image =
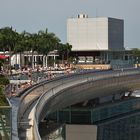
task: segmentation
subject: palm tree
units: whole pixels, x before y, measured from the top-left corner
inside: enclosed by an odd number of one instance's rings
[[[37,51],[39,52],[37,53],[43,54],[43,62],[45,62],[45,58],[46,60],[46,65],[44,64],[42,65],[45,66],[47,66],[47,56],[51,49],[50,48],[48,37],[48,30],[47,29],[44,31],[39,31],[38,33],[40,37],[39,40],[40,47],[38,47]]]
[[[64,64],[64,58],[68,59],[67,60],[68,63],[69,54],[71,51],[72,45],[71,45],[68,43],[64,44],[60,43],[58,49],[60,55],[62,59],[62,64]]]
[[[25,46],[26,44],[26,50],[33,52],[32,53],[32,68],[34,68],[34,52],[37,51],[37,50],[39,46],[39,35],[35,33],[31,34],[26,32],[24,43]]]
[[[0,31],[0,43],[2,46],[3,51],[6,52],[4,51],[9,51],[9,57],[10,55],[9,59],[9,64],[11,69],[11,59],[12,53],[13,51],[18,38],[18,33],[11,28],[13,27],[4,27],[6,28],[1,28]]]
[[[40,44],[37,51],[42,54],[43,54],[43,59],[45,59],[46,57],[46,66],[47,68],[47,56],[49,52],[55,50],[57,47],[57,45],[60,41],[58,37],[55,37],[57,36],[53,33],[49,33],[47,29],[44,31],[39,31],[38,34],[40,35],[39,40],[39,44]]]
[[[9,62],[11,67],[11,57],[13,52],[17,54],[18,53],[20,53],[20,58],[21,56],[21,54],[25,51],[31,51],[32,53],[32,67],[34,67],[34,52],[40,53],[44,55],[42,56],[47,58],[47,56],[49,52],[54,50],[58,50],[61,43],[60,44],[60,39],[53,33],[49,33],[47,29],[43,31],[39,31],[38,33],[34,33],[32,34],[24,31],[24,32],[20,34],[13,30],[12,27],[5,27],[0,29],[0,50],[6,52],[4,51],[9,51],[10,58]],[[69,49],[67,49],[67,54],[69,54]],[[65,45],[68,46],[68,45],[69,44]],[[22,64],[21,61],[20,64]],[[19,59],[21,60],[23,59]],[[47,59],[46,60],[47,62]]]
[[[132,51],[133,57],[134,55],[135,63],[138,64],[139,63],[140,55],[140,49],[136,48],[133,48]]]
[[[73,46],[68,43],[65,44],[66,49],[67,61],[68,63],[69,59],[68,61],[69,57],[69,53],[71,52],[72,47]]]
[[[26,32],[25,31],[23,32],[18,35],[18,39],[14,48],[14,51],[17,56],[18,52],[20,55],[20,65],[22,68],[23,60],[22,62],[22,57],[21,57],[24,52],[24,50],[25,52],[27,48],[26,47],[26,38],[25,34]],[[16,58],[17,60],[17,57]],[[17,62],[16,63],[17,65]]]

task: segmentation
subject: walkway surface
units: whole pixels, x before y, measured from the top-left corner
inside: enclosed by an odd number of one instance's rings
[[[10,101],[12,105],[12,140],[19,140],[17,130],[17,115],[19,103],[19,98],[11,97]]]
[[[23,118],[21,118],[20,124],[22,129],[21,130],[21,138],[23,138],[22,140],[25,140],[23,139],[27,140],[28,138],[26,136],[32,133],[29,132],[29,129],[33,130],[31,129],[32,127],[32,122],[30,121],[32,117],[32,114],[34,113],[30,112],[35,104],[35,102],[32,102],[34,103],[30,105],[32,106],[29,106],[27,111],[24,114],[25,119]],[[13,118],[12,122],[13,126],[12,134],[13,140],[19,140],[20,138],[18,138],[17,129],[17,117],[18,107],[20,103],[20,99],[15,97],[12,97],[10,100],[13,107],[13,111],[12,114]],[[37,97],[38,93],[42,94],[42,88],[44,89],[44,85],[41,89],[39,89],[41,92],[38,91],[36,95],[36,92],[33,92],[33,96],[35,94]],[[98,78],[100,79],[101,77],[99,76],[102,76],[98,74],[97,77]],[[84,77],[83,81],[84,80],[86,79],[86,81],[88,80],[87,77]],[[117,83],[115,84],[118,84],[118,80],[116,81],[117,80],[113,81]],[[83,94],[83,99],[84,97],[84,92]],[[75,79],[74,77],[74,81],[75,83]],[[129,79],[128,77],[127,81]],[[80,79],[76,80],[79,81],[79,80]],[[59,83],[61,83],[60,80]],[[88,81],[87,85],[89,83]],[[91,86],[90,83],[89,86]],[[81,88],[78,89],[82,90],[81,89]],[[81,91],[79,93],[80,95]],[[29,97],[31,97],[30,94]],[[22,133],[26,132],[25,133],[25,134]],[[95,77],[95,72],[94,75]],[[104,79],[104,74],[103,77]],[[71,84],[71,79],[70,82]],[[107,81],[102,81],[105,82]],[[96,80],[95,78],[94,80]],[[53,84],[52,82],[51,84]],[[75,84],[74,82],[73,84]],[[36,99],[35,97],[34,99]],[[110,74],[109,75],[110,77]],[[112,74],[111,75],[112,77]],[[112,82],[112,79],[111,80]],[[62,85],[63,87],[63,84]],[[87,87],[88,89],[88,86]],[[90,94],[90,91],[89,92]],[[77,99],[78,101],[78,98]]]

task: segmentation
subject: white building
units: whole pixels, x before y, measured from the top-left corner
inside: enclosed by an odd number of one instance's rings
[[[72,45],[72,55],[78,58],[78,62],[87,63],[91,62],[92,63],[110,63],[115,61],[113,60],[125,60],[125,56],[124,39],[124,22],[122,19],[118,19],[106,17],[102,17],[90,18],[86,15],[81,14],[76,18],[69,18],[67,21],[67,42]]]
[[[117,51],[124,50],[124,21],[120,19],[119,19],[104,17],[90,18],[86,15],[78,15],[78,18],[69,18],[67,22],[67,41],[73,46],[72,49],[74,51],[84,51],[103,50],[108,50]]]
[[[28,65],[29,67],[29,65],[33,67],[32,68],[38,67],[36,66],[38,65],[42,65],[43,67],[47,67],[48,65],[48,57],[52,57],[53,61],[53,64],[51,64],[55,67],[56,65],[55,60],[56,62],[56,57],[60,56],[59,55],[57,50],[53,50],[55,51],[50,51],[48,54],[48,55],[39,54],[36,52],[35,51],[32,57],[32,52],[28,51],[25,52],[21,54],[12,54],[10,60],[11,58],[11,63],[10,61],[11,66],[15,66],[16,64],[17,68],[18,68],[22,66]],[[7,51],[8,52],[3,53],[5,52],[0,52],[0,54],[4,54],[4,55],[9,57],[10,55],[11,54]],[[32,60],[33,58],[33,62]]]

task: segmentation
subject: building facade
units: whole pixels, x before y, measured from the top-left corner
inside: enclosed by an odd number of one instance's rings
[[[59,139],[62,140],[80,140],[84,140],[87,138],[95,140],[139,140],[140,136],[140,120],[139,122],[140,116],[140,111],[139,113],[140,105],[140,100],[139,98],[135,98],[127,97],[126,99],[116,100],[112,102],[108,102],[101,104],[96,104],[95,106],[95,100],[92,100],[87,103],[87,105],[81,104],[74,105],[58,111],[53,114],[49,116],[50,123],[51,125],[54,123],[58,123],[60,127],[56,130],[50,135],[48,137],[49,140],[51,140],[54,135],[56,138],[55,140]]]
[[[72,50],[75,51],[93,51],[97,50],[110,51],[108,50],[115,51],[120,51],[124,50],[124,21],[120,19],[110,18],[106,17],[90,18],[89,19],[87,15],[79,15],[78,18],[72,18],[68,19],[67,24],[67,39],[69,43],[73,45]]]
[[[112,60],[125,60],[124,36],[124,22],[122,19],[118,19],[106,17],[102,17],[90,18],[86,15],[78,15],[78,17],[76,18],[69,18],[67,21],[67,42],[72,45],[72,55],[78,63],[100,63],[107,64],[111,63]]]

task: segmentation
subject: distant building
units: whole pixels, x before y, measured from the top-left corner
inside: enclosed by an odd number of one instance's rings
[[[72,18],[68,19],[67,26],[67,38],[69,43],[73,45],[72,51],[90,51],[101,50],[106,51],[104,50],[120,51],[124,50],[124,21],[119,19],[109,18],[106,17],[90,18],[89,19],[87,15],[79,15],[78,18]]]
[[[67,21],[67,42],[71,44],[72,46],[72,54],[77,60],[78,63],[104,63],[106,64],[111,63],[112,60],[125,60],[124,36],[124,21],[121,19],[110,18],[106,17],[102,17],[90,18],[86,15],[81,14],[76,18],[69,18]]]

